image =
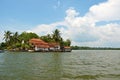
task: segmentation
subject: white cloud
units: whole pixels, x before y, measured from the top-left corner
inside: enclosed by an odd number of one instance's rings
[[[63,22],[55,22],[57,23],[47,24],[43,24],[39,25],[31,30],[28,30],[28,32],[34,32],[39,34],[39,32],[41,36],[42,35],[49,34],[53,31],[60,25],[65,25],[65,23]]]
[[[88,17],[94,18],[95,20],[100,21],[105,21],[116,20],[120,20],[120,14],[119,16],[120,12],[120,8],[119,10],[120,6],[120,0],[108,0],[107,2],[101,3],[97,5],[93,5],[89,10],[89,12],[85,15]]]
[[[3,40],[3,35],[0,35],[0,42],[4,41]]]
[[[119,39],[120,41],[120,37],[117,36],[120,36],[120,25],[118,24],[113,24],[111,23],[103,26],[101,26],[96,28],[97,32],[95,33],[101,37],[99,38],[101,38],[106,41],[107,41],[116,42],[114,41],[120,42]]]
[[[97,5],[93,5],[92,8],[91,6],[89,11],[85,16],[81,17],[79,13],[74,8],[70,8],[67,10],[66,11],[66,16],[64,20],[65,21],[61,21],[50,24],[43,24],[39,25],[31,30],[33,32],[39,33],[41,35],[47,34],[52,32],[53,30],[57,28],[61,31],[62,35],[65,39],[70,38],[72,40],[72,44],[74,45],[89,46],[105,46],[120,47],[120,45],[116,45],[116,44],[120,44],[120,37],[119,39],[120,33],[120,24],[116,23],[112,23],[110,22],[104,25],[98,26],[96,26],[96,22],[107,21],[111,21],[120,20],[120,8],[119,10],[120,4],[119,6],[120,0],[108,0],[107,2],[101,3]],[[110,44],[112,45],[109,45]]]
[[[4,30],[4,25],[0,25],[0,42],[5,41],[3,40],[4,36],[2,35],[4,35],[4,31],[3,28]]]

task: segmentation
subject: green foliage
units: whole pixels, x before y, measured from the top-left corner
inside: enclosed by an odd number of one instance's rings
[[[5,32],[4,36],[5,44],[2,43],[0,47],[3,48],[4,46],[4,50],[6,48],[10,50],[11,49],[20,48],[24,48],[22,49],[27,48],[31,47],[28,45],[28,41],[33,38],[39,38],[39,36],[38,35],[34,33],[30,33],[24,32],[19,35],[18,32],[12,33],[14,32],[6,31]],[[25,42],[23,46],[21,42],[24,40]]]
[[[60,38],[62,38],[60,34],[60,32],[57,28],[54,32],[53,30],[53,35],[52,36],[54,41],[60,43],[60,42],[62,39]]]
[[[12,37],[12,32],[8,31],[5,31],[4,38],[3,38],[8,46],[9,45],[10,45],[12,39],[11,35]]]
[[[91,47],[81,46],[83,47],[77,46],[72,46],[70,47],[74,50],[120,50],[120,48],[115,48],[103,47]]]
[[[5,31],[4,38],[7,43],[10,39],[10,37],[12,33],[9,31]]]
[[[5,49],[7,45],[5,45],[7,44],[3,42],[1,43],[0,44],[0,50],[1,50]]]
[[[19,36],[18,32],[14,32],[16,33],[13,33],[12,40],[13,38],[14,43],[20,42],[19,41]]]
[[[17,43],[15,44],[16,48],[20,48],[21,47],[21,43]]]
[[[71,44],[71,42],[68,38],[65,42],[64,40],[64,46],[70,46]]]
[[[46,34],[48,35],[42,36],[39,38],[46,42],[54,42],[54,40],[50,34]]]
[[[70,47],[74,50],[79,50],[81,48],[78,46],[72,46]]]
[[[33,38],[38,38],[40,37],[36,34],[31,32],[30,33],[24,32],[23,33],[19,35],[19,38],[22,43],[22,39],[23,40],[26,42]]]
[[[13,33],[9,31],[5,31],[4,37],[5,43],[6,41],[7,46],[14,44],[19,41],[18,36],[19,35],[18,32]]]
[[[40,39],[44,40],[46,42],[55,42],[60,43],[62,38],[60,34],[60,32],[57,28],[54,32],[53,30],[53,34],[48,34],[44,36],[41,36]]]

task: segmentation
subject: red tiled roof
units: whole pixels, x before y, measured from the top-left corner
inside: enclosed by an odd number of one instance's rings
[[[37,47],[42,48],[49,48],[49,46],[47,45],[36,45]]]
[[[38,39],[32,38],[34,39],[30,39],[29,42],[30,43],[31,43],[36,46],[40,48],[49,48],[49,47],[48,43],[47,43],[40,39]]]
[[[49,44],[40,39],[38,39],[32,38],[34,39],[30,39],[29,42],[37,45],[46,45]]]
[[[32,39],[31,40],[30,38],[29,43],[31,43],[35,46],[42,48],[46,48],[59,46],[59,43],[53,43],[55,42],[49,43],[42,41],[44,40],[34,38]]]

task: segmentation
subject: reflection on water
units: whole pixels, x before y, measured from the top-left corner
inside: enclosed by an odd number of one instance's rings
[[[73,51],[70,53],[31,53],[19,52],[15,53],[9,52],[1,53],[0,56],[0,80],[120,80],[120,51],[100,50],[79,50],[77,51]]]

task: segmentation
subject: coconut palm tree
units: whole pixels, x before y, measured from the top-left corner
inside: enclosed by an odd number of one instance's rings
[[[57,29],[54,31],[53,32],[53,37],[54,41],[60,43],[61,39],[60,31]]]
[[[71,45],[71,41],[72,40],[68,39],[65,41],[67,42],[67,46],[70,46]]]
[[[8,31],[5,31],[4,38],[3,38],[8,45],[10,44],[10,43],[12,32]]]
[[[17,43],[19,40],[19,36],[18,32],[15,32],[13,35],[13,39],[14,43]]]

